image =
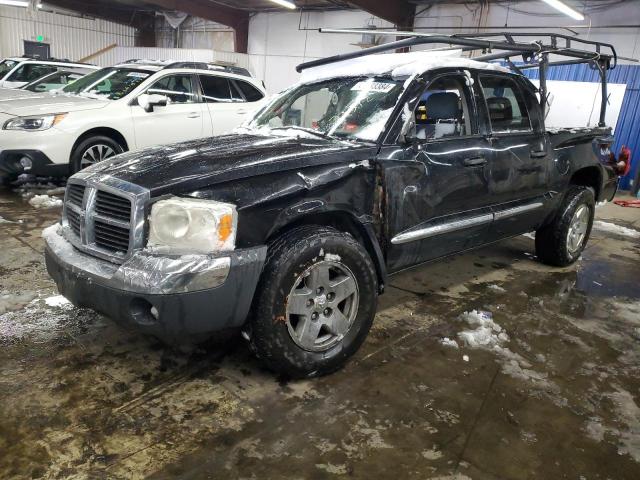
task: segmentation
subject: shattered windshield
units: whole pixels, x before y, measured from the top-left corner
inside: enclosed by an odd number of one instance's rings
[[[105,68],[92,73],[66,86],[62,91],[65,93],[75,94],[95,98],[113,100],[117,100],[125,96],[152,74],[152,72],[127,68]]]
[[[18,62],[14,60],[8,60],[8,59],[1,62],[0,63],[0,79],[2,78],[11,70],[18,64]]]
[[[403,90],[403,81],[385,77],[359,78],[338,78],[310,84],[301,85],[285,92],[262,111],[249,123],[248,128],[279,130],[303,130],[315,135],[354,140],[376,141],[382,132]]]

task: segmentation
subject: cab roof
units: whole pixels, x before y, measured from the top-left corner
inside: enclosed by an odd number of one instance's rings
[[[479,69],[512,73],[509,69],[495,64],[475,61],[461,56],[463,50],[448,50],[444,51],[419,51],[404,53],[379,54],[351,59],[318,66],[302,70],[300,82],[307,83],[316,81],[342,77],[390,75],[395,78],[411,77],[432,69],[450,67],[450,68]]]

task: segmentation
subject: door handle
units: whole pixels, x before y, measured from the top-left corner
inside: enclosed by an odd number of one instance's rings
[[[531,151],[530,153],[530,157],[533,158],[542,158],[547,156],[547,152],[546,150],[542,150],[540,151]]]
[[[240,114],[244,115],[244,114],[248,113],[248,111],[244,109],[240,109],[236,111],[238,112],[236,113]]]
[[[477,156],[473,157],[465,158],[463,161],[464,166],[470,167],[481,166],[486,164],[487,162],[486,158],[483,156]]]
[[[200,116],[200,114],[196,112],[192,112],[188,114],[187,118],[199,118]]]

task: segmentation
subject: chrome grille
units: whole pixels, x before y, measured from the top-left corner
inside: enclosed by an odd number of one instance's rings
[[[79,249],[101,258],[120,263],[135,249],[143,247],[144,206],[149,197],[148,190],[133,184],[119,180],[109,176],[102,175],[95,182],[89,173],[80,172],[69,180],[66,192],[63,215],[63,224],[65,235],[70,242]]]
[[[76,184],[70,184],[67,189],[68,201],[73,204],[77,206],[82,207],[85,188],[84,185]]]
[[[130,220],[131,212],[131,203],[130,199],[121,197],[104,191],[98,190],[96,195],[95,210],[97,214],[106,216],[107,217],[113,217],[127,222]]]
[[[95,242],[98,247],[103,248],[110,251],[126,253],[129,247],[130,227],[125,228],[116,226],[96,219],[94,223],[94,230]]]
[[[75,235],[79,238],[81,234],[80,227],[81,219],[80,214],[75,211],[69,208],[66,213],[67,213],[67,219],[72,230]]]

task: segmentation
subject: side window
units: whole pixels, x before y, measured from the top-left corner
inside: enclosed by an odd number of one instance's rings
[[[163,77],[150,86],[146,93],[151,94],[158,94],[167,96],[172,104],[197,103],[197,99],[193,76],[188,74],[177,74]]]
[[[261,100],[264,96],[261,91],[256,88],[248,82],[236,79],[234,81],[237,86],[241,91],[246,99],[247,102],[253,102]]]
[[[46,75],[54,72],[58,69],[55,66],[32,64],[27,63],[18,68],[7,80],[17,82],[31,82]]]
[[[450,75],[441,77],[432,82],[424,91],[414,112],[415,120],[415,137],[424,140],[435,140],[450,137],[468,136],[473,134],[471,119],[471,106],[469,92],[465,82],[465,78],[459,75]]]
[[[232,98],[231,86],[227,78],[210,75],[199,75],[200,80],[203,92],[203,97],[206,103],[218,103],[222,102],[226,103],[234,101]]]
[[[527,131],[531,130],[531,125],[529,116],[523,95],[518,86],[512,79],[508,78],[493,76],[481,76],[480,80],[488,111],[492,131],[498,133],[505,133],[515,131]]]

